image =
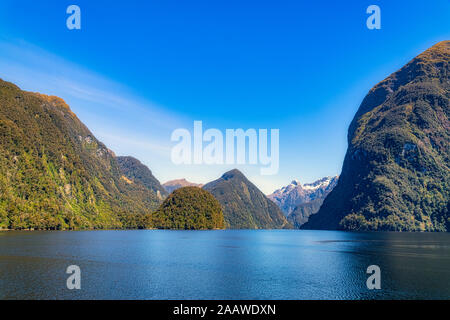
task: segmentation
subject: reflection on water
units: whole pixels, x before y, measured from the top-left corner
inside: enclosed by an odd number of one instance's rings
[[[7,299],[450,299],[450,234],[408,233],[355,233],[327,231],[266,230],[185,231],[141,231],[30,232],[0,232],[0,299]],[[80,266],[82,274],[81,290],[70,291],[66,287],[66,267],[73,264]],[[381,269],[381,290],[369,291],[366,286],[367,275],[366,270],[369,265],[378,265]]]

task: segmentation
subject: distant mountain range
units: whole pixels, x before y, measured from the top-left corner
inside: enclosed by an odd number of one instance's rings
[[[195,187],[200,187],[200,188],[204,185],[202,184],[198,184],[190,182],[183,178],[183,179],[172,180],[167,182],[163,184],[163,186],[168,193],[170,193],[179,188],[184,187],[192,186]]]
[[[437,44],[415,58],[402,68],[372,88],[364,99],[351,124],[348,133],[348,148],[338,184],[325,200],[318,213],[312,216],[302,227],[308,229],[380,230],[401,231],[450,231],[450,41],[444,41]]]
[[[236,169],[228,172],[218,179],[205,185],[203,188],[212,193],[217,200],[221,203],[227,228],[236,229],[271,229],[288,228],[292,227],[276,204],[270,200],[252,183],[238,170]]]
[[[336,185],[338,180],[338,176],[333,177],[325,177],[312,183],[302,184],[296,180],[292,181],[289,185],[277,190],[267,197],[277,204],[283,212],[285,216],[289,216],[290,213],[293,212],[298,205],[310,202],[319,199],[323,200],[331,191]]]

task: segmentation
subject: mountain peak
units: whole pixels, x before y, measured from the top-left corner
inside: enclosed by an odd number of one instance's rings
[[[191,182],[184,178],[182,178],[180,179],[172,180],[165,182],[162,186],[166,189],[168,193],[170,193],[182,187],[200,187],[200,188],[204,185]]]
[[[448,53],[450,50],[450,40],[445,40],[437,43],[428,49],[418,56],[419,57],[429,54],[441,54],[448,55]]]
[[[338,176],[328,176],[311,183],[301,184],[298,180],[294,179],[290,184],[275,191],[271,194],[267,197],[277,204],[286,216],[294,210],[299,205],[320,198],[324,198],[334,187],[337,184]]]
[[[242,172],[237,169],[233,169],[223,174],[221,178],[225,180],[229,180],[235,178],[245,178],[245,176]]]
[[[384,103],[389,104],[392,99],[400,92],[405,92],[405,88],[402,89],[405,85],[421,87],[424,82],[428,82],[432,78],[439,79],[448,77],[447,72],[448,61],[450,54],[450,41],[446,40],[436,44],[414,58],[399,70],[395,72],[377,84],[371,89],[362,102],[351,124],[350,124],[348,137],[355,136],[355,131],[358,126],[357,122],[361,116],[377,108]],[[410,94],[398,100],[402,102],[412,98]],[[348,142],[352,145],[352,140]]]
[[[234,229],[267,229],[291,227],[279,208],[262,193],[254,184],[249,181],[241,171],[234,169],[223,174],[220,178],[205,185],[204,189],[212,193],[221,204],[224,210],[224,216],[228,227]]]

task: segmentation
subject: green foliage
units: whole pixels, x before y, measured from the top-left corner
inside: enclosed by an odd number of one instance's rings
[[[293,227],[298,229],[309,220],[309,217],[318,212],[323,202],[324,198],[319,198],[299,205],[287,216],[287,220],[293,225]]]
[[[116,157],[118,163],[121,171],[122,171],[126,178],[136,183],[140,183],[157,194],[159,194],[161,199],[169,194],[167,192],[157,179],[155,178],[149,168],[141,163],[140,161],[132,157],[128,156]]]
[[[114,154],[95,138],[92,134],[78,119],[61,99],[22,91],[14,85],[0,80],[0,228],[58,230],[150,227],[149,222],[141,216],[150,215],[161,203],[155,192],[138,183],[130,184],[125,181]]]
[[[369,224],[363,215],[351,214],[349,214],[342,219],[340,224],[343,229],[351,231],[365,231],[369,229]]]
[[[205,185],[203,188],[212,193],[217,200],[221,203],[224,213],[227,228],[236,229],[267,229],[290,228],[292,227],[276,204],[270,200],[253,184],[239,171],[236,169],[226,173],[219,179]]]
[[[305,228],[360,230],[422,231],[449,231],[450,167],[450,41],[443,41],[417,57],[400,70],[377,85],[371,90],[362,103],[349,129],[349,146],[345,159],[342,173],[338,185],[327,198],[318,213],[310,219]]]
[[[209,192],[197,187],[184,187],[174,191],[163,203],[155,214],[153,223],[155,227],[162,229],[178,229],[193,230],[216,229],[224,229],[225,225],[221,205]]]

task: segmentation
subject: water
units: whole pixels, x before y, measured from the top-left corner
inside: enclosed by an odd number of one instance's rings
[[[265,230],[186,231],[135,231],[34,232],[0,232],[0,299],[450,299],[450,234],[402,233],[356,233],[325,231]],[[66,267],[73,264],[81,268],[81,290],[67,290],[66,285]],[[366,286],[367,277],[366,270],[369,265],[378,265],[381,269],[381,290],[369,291]]]

